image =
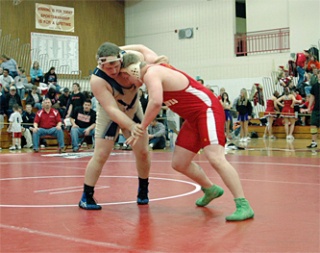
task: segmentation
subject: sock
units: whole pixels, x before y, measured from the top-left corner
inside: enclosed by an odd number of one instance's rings
[[[94,191],[94,187],[86,185],[85,183],[84,186],[84,190],[85,194],[89,196],[93,196]]]
[[[143,179],[139,177],[138,180],[139,178],[139,187],[144,186],[148,186],[149,183],[148,182],[149,178]]]

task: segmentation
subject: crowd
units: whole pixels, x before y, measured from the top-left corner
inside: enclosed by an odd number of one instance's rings
[[[4,55],[2,61],[3,72],[0,78],[0,128],[3,128],[3,115],[7,116],[9,121],[8,132],[12,132],[12,145],[9,149],[33,148],[34,152],[39,152],[39,147],[43,136],[53,136],[57,139],[60,153],[65,152],[64,133],[69,131],[73,152],[78,152],[82,142],[89,137],[94,147],[94,153],[86,168],[83,192],[79,204],[80,208],[88,210],[100,210],[101,206],[93,198],[95,185],[117,139],[124,145],[130,145],[135,156],[139,183],[137,198],[137,204],[144,205],[149,203],[148,193],[150,162],[149,150],[166,148],[168,138],[173,142],[173,133],[178,136],[173,151],[172,168],[200,184],[204,195],[195,202],[198,207],[206,206],[214,199],[223,195],[224,191],[220,186],[213,184],[202,169],[192,160],[201,148],[210,164],[218,173],[234,197],[236,211],[225,218],[231,221],[250,219],[255,215],[244,194],[238,174],[231,164],[225,159],[224,150],[226,143],[239,135],[239,143],[245,143],[251,140],[248,129],[254,106],[258,103],[264,106],[263,87],[256,83],[250,96],[245,88],[239,89],[239,95],[232,101],[225,89],[221,88],[217,95],[205,86],[203,79],[196,80],[171,66],[165,56],[158,56],[151,50],[141,45],[133,45],[120,48],[112,43],[103,43],[97,51],[98,66],[93,72],[90,82],[93,92],[82,91],[78,83],[73,83],[72,91],[59,85],[54,66],[44,74],[36,60],[30,71],[31,80],[29,84],[24,69],[18,67],[15,61]],[[277,83],[283,87],[282,93],[276,91],[266,99],[265,117],[267,122],[264,138],[276,139],[271,129],[277,117],[283,118],[287,141],[294,141],[293,132],[299,113],[311,113],[310,129],[312,141],[308,148],[315,148],[320,119],[320,82],[320,65],[315,54],[306,49],[303,53],[297,53],[295,62],[289,61],[288,70],[282,66]],[[180,116],[183,120],[182,128],[178,130],[175,119]],[[47,90],[44,95],[39,83],[45,83]],[[298,78],[297,86],[292,82],[295,72]],[[26,100],[25,111],[22,107],[21,100]],[[141,89],[142,79],[145,83],[145,89]],[[306,118],[302,117],[301,121],[306,124]],[[233,130],[235,124],[240,126]]]

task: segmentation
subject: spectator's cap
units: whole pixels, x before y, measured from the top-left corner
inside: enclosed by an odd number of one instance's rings
[[[303,52],[310,53],[309,49],[302,50],[305,51]]]
[[[11,86],[10,89],[11,90],[16,90],[16,87],[15,86]]]
[[[63,92],[69,92],[69,89],[67,87],[63,89]]]

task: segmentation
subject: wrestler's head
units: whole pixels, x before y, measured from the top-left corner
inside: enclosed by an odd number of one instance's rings
[[[128,53],[130,54],[125,54],[123,57],[122,67],[120,71],[121,72],[121,76],[126,79],[131,81],[133,83],[138,87],[140,87],[143,83],[141,79],[141,75],[140,70],[142,67],[146,65],[143,61],[142,63],[140,59],[137,55]]]
[[[98,63],[99,68],[101,68],[106,74],[112,78],[113,78],[117,77],[120,71],[123,53],[123,52],[118,46],[114,44],[109,42],[105,42],[99,47],[96,55],[96,59]]]

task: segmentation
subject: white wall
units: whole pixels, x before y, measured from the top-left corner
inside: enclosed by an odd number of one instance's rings
[[[220,85],[221,80],[234,80],[234,90],[238,94],[242,87],[250,89],[253,84],[252,80],[260,79],[264,76],[270,76],[271,71],[276,70],[278,66],[286,64],[290,53],[259,55],[244,57],[234,57],[235,10],[234,0],[142,0],[140,1],[126,1],[125,15],[126,33],[126,44],[142,43],[151,48],[159,54],[164,54],[169,56],[171,64],[195,77],[199,76],[212,84]],[[246,0],[247,12],[247,31],[281,28],[290,26],[291,38],[291,52],[296,52],[307,48],[312,44],[317,44],[320,37],[320,0]],[[178,40],[178,34],[174,31],[186,28],[194,28],[194,37],[190,39]]]

